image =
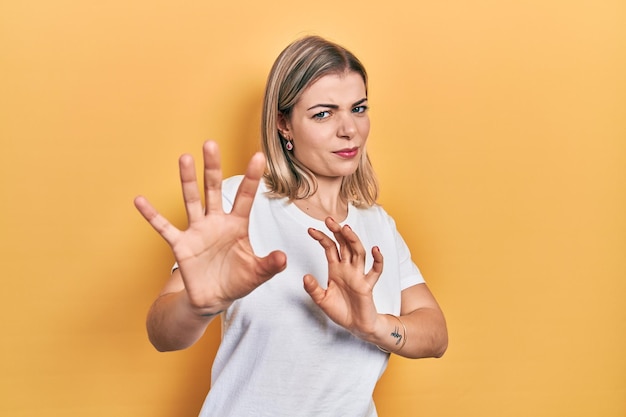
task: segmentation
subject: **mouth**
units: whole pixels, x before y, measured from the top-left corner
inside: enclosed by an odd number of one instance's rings
[[[359,152],[359,148],[358,147],[354,147],[352,148],[347,148],[343,149],[333,152],[335,154],[341,157],[346,159],[350,159],[355,157],[357,156]]]

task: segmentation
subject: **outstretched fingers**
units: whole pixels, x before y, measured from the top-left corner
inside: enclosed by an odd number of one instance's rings
[[[179,159],[179,171],[184,203],[188,218],[189,224],[202,218],[204,211],[202,204],[201,196],[199,191],[195,169],[195,165],[192,155],[184,154]]]
[[[150,224],[171,246],[175,242],[181,232],[176,228],[152,206],[146,198],[142,196],[137,196],[134,201],[134,205],[141,214]]]
[[[265,158],[261,152],[254,154],[250,160],[243,179],[238,189],[231,213],[240,217],[248,218],[251,210],[252,206],[260,181],[265,169]]]
[[[204,177],[205,209],[206,213],[217,212],[222,213],[222,181],[221,158],[218,145],[213,141],[206,141],[203,146],[203,152],[204,170],[203,168]]]
[[[340,256],[336,245],[334,241],[324,233],[318,230],[313,228],[309,228],[308,233],[312,238],[318,241],[323,248],[325,252],[326,257],[329,263],[332,262],[340,262]]]
[[[326,225],[333,234],[339,246],[339,251],[341,259],[344,262],[351,263],[357,266],[361,266],[364,265],[365,259],[365,251],[359,238],[349,225],[341,226],[330,217],[325,220]]]
[[[370,270],[366,275],[366,280],[373,286],[375,285],[383,271],[384,259],[382,254],[378,246],[373,247],[371,252],[373,257],[373,262],[372,266]]]

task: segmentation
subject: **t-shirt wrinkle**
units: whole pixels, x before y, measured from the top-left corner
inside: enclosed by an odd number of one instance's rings
[[[312,218],[285,199],[268,198],[265,185],[261,182],[250,214],[249,235],[251,244],[257,256],[264,256],[275,250],[283,250],[287,256],[287,268],[246,296],[234,302],[222,315],[223,337],[213,364],[211,388],[200,413],[200,417],[295,417],[377,417],[372,398],[374,387],[387,365],[388,356],[371,344],[359,339],[329,319],[313,301],[303,288],[302,279],[305,274],[311,274],[326,288],[328,267],[323,247],[308,235],[307,229],[311,227],[321,230],[332,237],[323,222]],[[374,289],[374,301],[379,312],[399,314],[401,290],[424,282],[419,270],[411,260],[408,248],[396,229],[392,218],[378,205],[366,209],[349,206],[348,216],[342,224],[349,224],[361,240],[366,251],[366,272],[372,265],[371,247],[378,246],[384,257],[383,272]],[[224,211],[230,212],[242,175],[225,179],[222,186]]]

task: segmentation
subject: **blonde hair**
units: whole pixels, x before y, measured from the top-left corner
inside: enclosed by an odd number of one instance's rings
[[[262,148],[267,160],[267,169],[263,177],[269,189],[269,195],[275,197],[287,197],[292,200],[306,198],[316,193],[317,185],[314,174],[293,157],[285,148],[285,140],[279,132],[277,124],[280,113],[288,120],[293,108],[306,88],[325,75],[355,72],[363,78],[367,95],[367,74],[363,65],[353,54],[341,46],[317,36],[307,36],[292,43],[283,50],[274,63],[267,80],[263,106],[261,131],[262,137]],[[343,199],[357,206],[370,206],[375,204],[378,194],[378,184],[367,152],[363,152],[356,171],[352,174],[343,178],[340,193]]]

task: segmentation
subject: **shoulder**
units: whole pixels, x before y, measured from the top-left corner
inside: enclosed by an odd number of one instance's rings
[[[368,207],[359,207],[361,208],[354,207],[354,211],[356,212],[357,216],[369,222],[376,223],[380,225],[381,223],[391,225],[395,230],[395,221],[380,204],[375,204]]]
[[[224,179],[222,182],[222,193],[225,198],[229,200],[234,199],[237,191],[243,179],[244,175],[237,175]]]

